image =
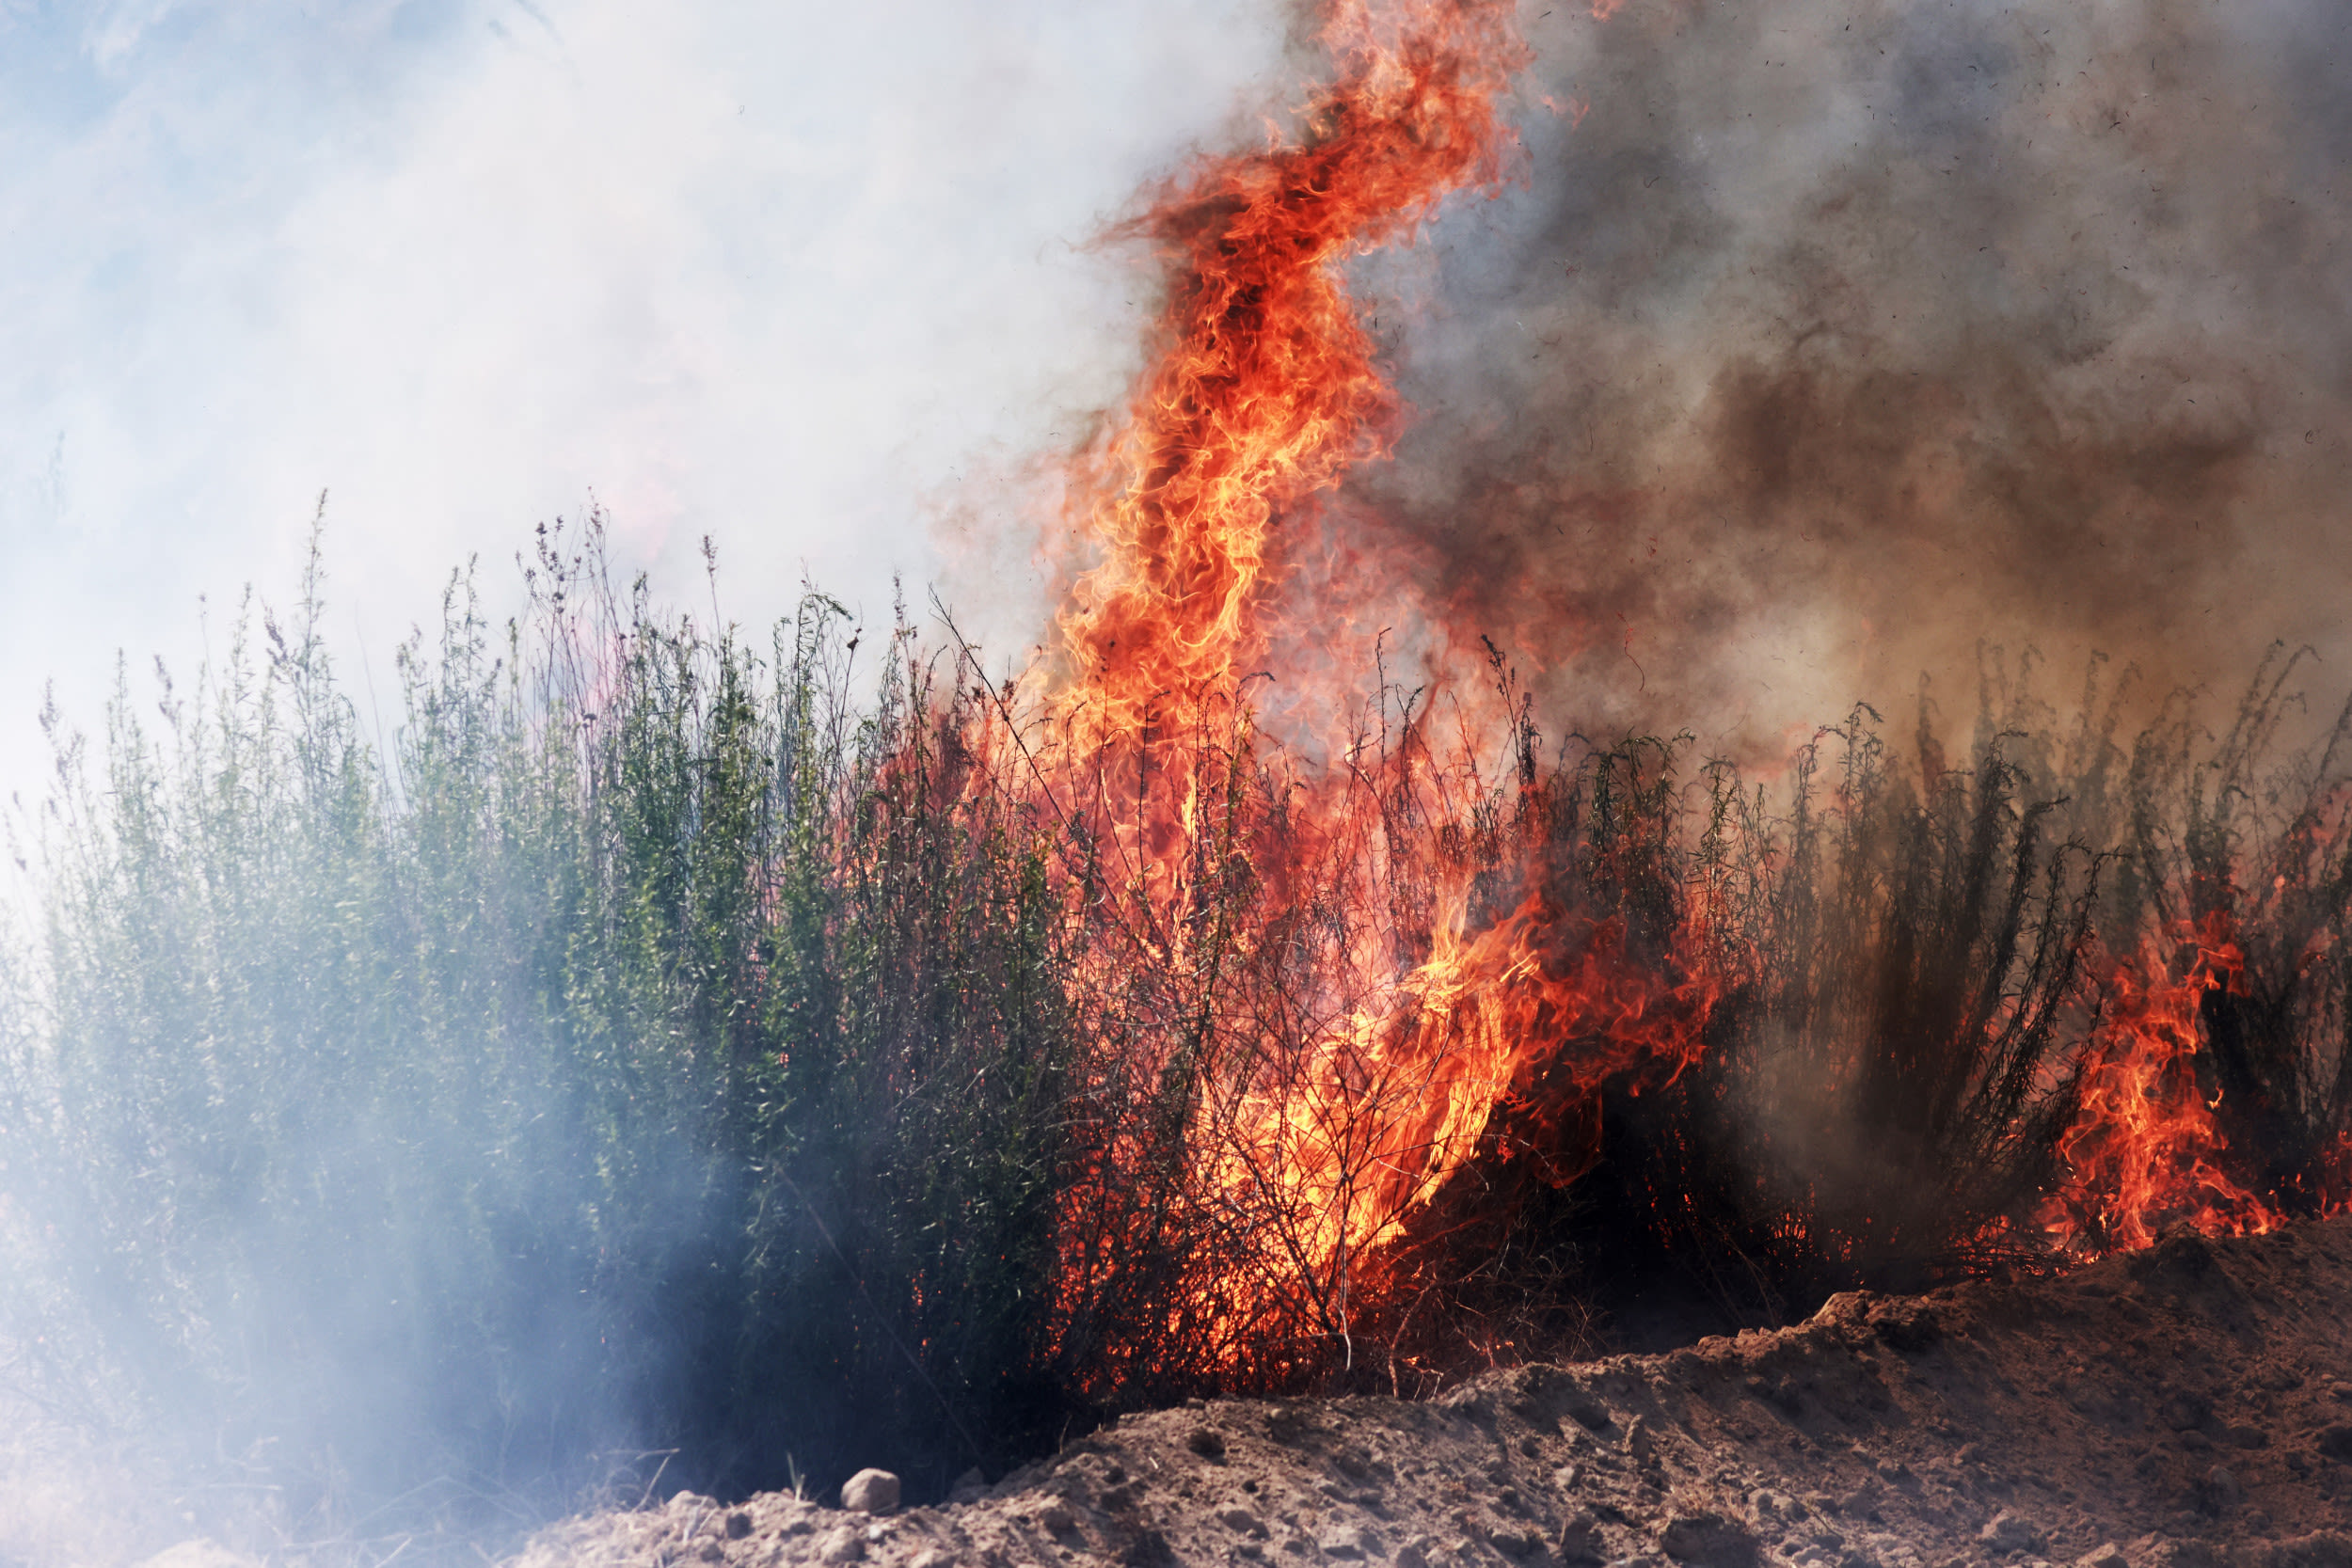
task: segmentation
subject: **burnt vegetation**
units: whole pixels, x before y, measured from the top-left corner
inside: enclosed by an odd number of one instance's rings
[[[1446,744],[1443,705],[1382,686],[1346,758],[1346,808],[1301,835],[1301,763],[1252,729],[1246,693],[1204,694],[1163,721],[1201,808],[1179,895],[1150,895],[1079,803],[1040,784],[1056,733],[954,641],[864,633],[820,594],[762,644],[611,589],[594,530],[542,535],[526,621],[494,630],[457,581],[437,639],[404,649],[399,720],[380,737],[326,660],[315,569],[293,620],[249,617],[225,662],[144,714],[125,689],[94,747],[55,723],[61,784],[34,831],[40,920],[10,963],[0,1046],[0,1324],[10,1386],[67,1420],[154,1449],[189,1507],[300,1542],[535,1522],[599,1484],[747,1493],[887,1464],[933,1497],[971,1465],[993,1474],[1116,1411],[1208,1391],[1433,1390],[1487,1365],[1797,1317],[1836,1291],[2059,1264],[2040,1226],[2119,961],[2218,916],[2242,950],[2242,982],[2203,993],[2198,1077],[2233,1179],[2289,1216],[2328,1202],[2351,1117],[2345,717],[2295,748],[2296,659],[2268,662],[2218,734],[2181,700],[2137,734],[2095,684],[2069,720],[1989,679],[1980,732],[1947,758],[1926,707],[1907,747],[1861,708],[1757,783],[1682,739],[1547,740],[1497,656],[1494,698],[1515,716],[1499,757]],[[1423,1092],[1370,1046],[1331,1056],[1341,956],[1374,946],[1403,974],[1427,958],[1447,886],[1460,884],[1471,934],[1522,906],[1544,970],[1660,975],[1698,1033],[1690,1059],[1637,1061],[1582,1097],[1570,1069],[1606,1043],[1567,1033],[1511,1088],[1466,1160],[1405,1202],[1375,1191],[1381,1148],[1357,1127]],[[1248,1130],[1269,1105],[1312,1117],[1331,1163],[1303,1196]],[[1332,1204],[1391,1203],[1339,1249],[1317,1242]]]

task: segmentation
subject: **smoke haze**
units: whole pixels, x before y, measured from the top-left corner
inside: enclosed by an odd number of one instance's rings
[[[1728,746],[1761,745],[1933,674],[1954,718],[1966,710],[1979,642],[2038,646],[2063,667],[2096,649],[2139,667],[2149,692],[2208,681],[2233,688],[2272,638],[2313,643],[2341,669],[2352,552],[2340,545],[2352,351],[2345,312],[2348,18],[2328,6],[1878,4],[1833,8],[1660,0],[1597,24],[1581,7],[1533,8],[1524,184],[1497,202],[1457,205],[1424,251],[1373,259],[1365,281],[1411,302],[1393,336],[1414,417],[1392,467],[1360,471],[1359,516],[1393,531],[1460,629],[1489,631],[1547,679],[1554,709],[1580,722],[1689,725]]]
[[[729,567],[726,613],[757,625],[790,608],[804,571],[874,619],[887,618],[894,572],[919,585],[943,575],[926,518],[933,499],[963,489],[991,534],[1027,530],[993,477],[1064,438],[1132,372],[1145,297],[1124,260],[1087,246],[1143,181],[1201,145],[1249,135],[1263,101],[1287,93],[1282,14],[1232,0],[1184,6],[934,3],[884,9],[703,4],[650,9],[593,0],[377,0],[211,8],[151,0],[140,4],[0,6],[1,355],[15,368],[0,406],[0,800],[43,783],[36,712],[49,680],[72,721],[95,729],[118,648],[139,677],[163,654],[185,679],[205,639],[197,606],[207,595],[215,654],[244,587],[288,598],[315,502],[326,491],[333,643],[343,657],[371,657],[380,705],[391,701],[385,650],[434,610],[447,573],[479,552],[501,613],[515,603],[511,561],[534,522],[604,504],[622,557],[673,601],[706,603],[699,542],[711,534]],[[993,602],[1034,585],[996,580],[965,596]]]

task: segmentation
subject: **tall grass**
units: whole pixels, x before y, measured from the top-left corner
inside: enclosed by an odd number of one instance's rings
[[[456,581],[436,639],[403,649],[397,733],[378,750],[320,642],[317,560],[294,616],[241,615],[224,660],[145,719],[120,691],[94,756],[58,727],[67,780],[44,833],[39,990],[5,1043],[7,1333],[54,1358],[32,1391],[106,1429],[181,1442],[180,1471],[221,1497],[263,1497],[290,1537],[380,1532],[431,1514],[466,1529],[553,1508],[638,1451],[675,1449],[664,1481],[736,1488],[887,1460],[925,1485],[1035,1447],[1047,1404],[1026,1381],[1066,1050],[1057,927],[1029,830],[960,785],[959,718],[898,640],[876,694],[856,711],[839,608],[813,594],[768,650],[612,595],[595,554],[543,536],[529,621],[495,635]]]
[[[1109,1410],[1217,1388],[1429,1387],[1476,1363],[1640,1334],[1661,1291],[1717,1323],[1800,1312],[1830,1290],[2053,1261],[2034,1229],[2116,960],[2217,911],[2241,935],[2248,984],[2205,999],[2209,1073],[2243,1179],[2286,1208],[2317,1203],[2352,1121],[2344,930],[2352,894],[2343,721],[2307,755],[2279,746],[2296,661],[2274,660],[2217,736],[2179,705],[2137,736],[2095,687],[2072,721],[1989,689],[1986,723],[1954,765],[1925,711],[1908,753],[1861,709],[1760,784],[1668,739],[1547,742],[1497,655],[1498,756],[1380,677],[1354,748],[1319,774],[1258,734],[1244,692],[1173,701],[1147,762],[1073,753],[1054,714],[991,687],[951,638],[936,655],[902,625],[869,635],[817,593],[763,643],[612,589],[594,528],[541,532],[523,619],[494,629],[459,576],[433,637],[406,644],[387,730],[348,696],[322,644],[319,560],[287,619],[247,606],[220,661],[142,706],[126,677],[92,745],[52,720],[62,782],[39,832],[40,928],[0,955],[0,1370],[60,1418],[153,1453],[189,1512],[286,1544],[516,1528],[603,1488],[748,1490],[884,1463],[933,1496],[972,1465],[992,1474]],[[1621,1074],[1587,1107],[1545,1071],[1516,1086],[1462,1167],[1359,1256],[1316,1254],[1318,1206],[1371,1201],[1357,1117],[1421,1092],[1368,1043],[1331,1051],[1335,1019],[1416,1015],[1406,985],[1450,890],[1468,887],[1472,930],[1539,895],[1547,962],[1607,961],[1712,984],[1703,1055],[1688,1071]],[[1115,831],[1145,794],[1179,786],[1194,809],[1186,855],[1140,868]],[[1274,1104],[1329,1156],[1311,1193],[1279,1180],[1256,1117]]]

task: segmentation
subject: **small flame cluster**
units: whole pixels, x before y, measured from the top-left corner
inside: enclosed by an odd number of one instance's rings
[[[2196,1069],[2206,1046],[2201,1005],[2210,992],[2242,990],[2246,962],[2223,915],[2181,927],[2170,946],[2151,940],[2135,959],[2115,964],[2107,988],[2108,1006],[2090,1043],[2076,1086],[2078,1112],[2056,1143],[2061,1179],[2042,1210],[2043,1229],[2061,1252],[2092,1255],[2146,1248],[2169,1224],[2187,1223],[2207,1235],[2265,1233],[2285,1223],[2286,1215],[2229,1176],[2216,1162],[2229,1148]]]

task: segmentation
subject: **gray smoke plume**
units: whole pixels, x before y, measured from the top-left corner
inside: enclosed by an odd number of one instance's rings
[[[1979,644],[2036,645],[2062,662],[2100,650],[2141,669],[2144,690],[2240,679],[2271,639],[2313,643],[2340,670],[2352,551],[2342,543],[2352,366],[2346,164],[2352,153],[2352,10],[2314,2],[2249,8],[2156,0],[2071,7],[1878,0],[1846,7],[1636,0],[1602,24],[1579,5],[1533,13],[1523,187],[1451,210],[1428,246],[1363,264],[1366,288],[1409,303],[1388,331],[1415,415],[1393,464],[1362,471],[1357,513],[1391,531],[1459,637],[1487,631],[1542,676],[1554,711],[1586,723],[1691,723],[1754,745],[1935,675],[1939,696],[1968,693]]]

